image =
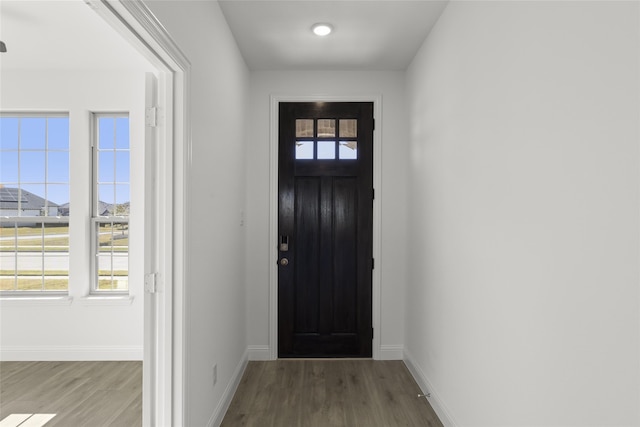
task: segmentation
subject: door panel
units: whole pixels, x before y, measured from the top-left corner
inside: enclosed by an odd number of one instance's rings
[[[373,103],[281,103],[279,110],[279,224],[280,243],[278,305],[279,357],[371,357],[371,350],[372,187],[373,177]]]

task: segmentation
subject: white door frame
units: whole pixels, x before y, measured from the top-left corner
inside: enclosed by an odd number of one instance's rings
[[[279,256],[276,243],[278,238],[278,116],[279,102],[373,102],[375,125],[373,136],[374,147],[373,184],[376,190],[373,208],[373,257],[378,261],[372,273],[372,323],[374,330],[372,346],[372,356],[374,360],[380,360],[381,290],[380,258],[381,250],[381,200],[382,196],[381,185],[381,168],[382,140],[381,136],[382,96],[378,94],[361,96],[337,95],[333,96],[321,95],[271,95],[270,100],[270,222],[269,239],[270,243],[269,298],[269,358],[275,361],[278,357],[278,270],[276,262]]]
[[[148,212],[155,212],[154,220],[156,232],[154,248],[145,248],[154,259],[157,270],[144,273],[157,273],[158,290],[156,294],[145,296],[145,323],[151,336],[145,338],[145,347],[144,351],[143,410],[143,426],[184,426],[185,370],[184,358],[186,336],[184,317],[184,289],[188,279],[188,271],[184,268],[188,250],[185,241],[189,227],[185,219],[185,208],[189,199],[189,173],[191,161],[190,119],[189,108],[190,63],[158,20],[141,0],[85,0],[98,14],[158,69],[158,144],[155,161],[156,170],[155,207]]]

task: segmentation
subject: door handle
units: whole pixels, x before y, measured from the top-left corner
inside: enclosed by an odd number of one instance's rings
[[[288,258],[281,258],[279,262],[281,266],[287,266],[289,262]]]

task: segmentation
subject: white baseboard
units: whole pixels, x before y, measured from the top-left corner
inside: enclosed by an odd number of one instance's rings
[[[430,397],[427,398],[430,404],[445,427],[455,427],[458,425],[448,409],[439,397],[437,392],[431,384],[427,377],[413,358],[408,350],[404,349],[404,360],[405,364],[424,394],[430,394]]]
[[[248,354],[248,360],[253,361],[266,361],[271,360],[271,351],[269,345],[250,345],[247,350]]]
[[[5,361],[96,361],[143,360],[143,346],[2,346],[0,349],[0,360]]]
[[[248,349],[242,356],[218,404],[207,425],[207,427],[216,427],[220,426],[229,407],[247,366],[248,360]]]
[[[379,352],[379,360],[404,360],[404,347],[401,345],[380,345]]]

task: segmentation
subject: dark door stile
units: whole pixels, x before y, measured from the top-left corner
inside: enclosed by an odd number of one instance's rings
[[[372,344],[372,211],[373,178],[373,103],[320,102],[289,103],[279,103],[278,234],[278,357],[372,357]],[[346,130],[347,121],[356,120],[356,136],[342,137],[342,142],[357,147],[355,158],[342,155],[339,135],[332,137],[319,132],[319,120],[331,120],[338,133],[343,123]],[[313,124],[311,134],[296,135],[296,122],[299,118]],[[319,159],[319,142],[325,148],[334,144],[335,159]],[[314,148],[296,159],[296,144]]]

